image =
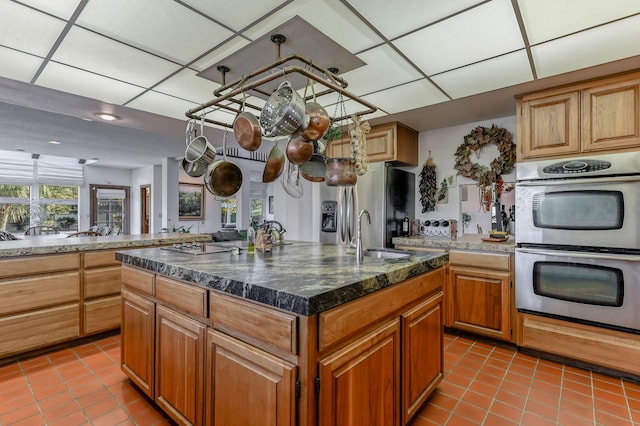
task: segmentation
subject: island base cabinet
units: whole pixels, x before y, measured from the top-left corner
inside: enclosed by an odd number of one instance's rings
[[[209,329],[207,336],[206,424],[220,426],[294,426],[296,422],[296,410],[295,387],[297,370],[295,366],[285,361],[218,331]]]
[[[404,314],[401,319],[403,356],[402,371],[402,389],[403,425],[408,424],[409,420],[416,414],[443,378],[443,359],[442,355],[443,339],[443,323],[442,292],[439,292],[430,298]]]
[[[206,325],[200,323],[161,305],[156,306],[156,375],[155,379],[156,389],[156,403],[178,423],[188,425],[202,425],[204,414],[203,404],[204,382],[204,364],[206,333]]]
[[[124,289],[122,289],[122,316],[121,339],[121,368],[134,383],[150,398],[154,399],[154,340],[155,306],[153,302]]]
[[[320,388],[318,414],[320,426],[348,425],[353,426],[398,426],[400,417],[398,412],[400,391],[400,322],[397,318],[386,323],[319,362],[319,370]]]

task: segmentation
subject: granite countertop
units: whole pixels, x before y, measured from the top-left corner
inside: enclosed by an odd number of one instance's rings
[[[392,241],[395,246],[431,247],[436,248],[453,249],[496,252],[515,253],[515,237],[511,235],[508,241],[498,243],[494,242],[485,242],[480,239],[490,236],[486,234],[482,235],[474,234],[465,234],[456,240],[452,240],[448,238],[440,237],[417,236],[413,237],[395,237]]]
[[[271,254],[264,254],[258,251],[250,255],[243,250],[237,255],[227,252],[199,255],[183,254],[160,248],[154,248],[117,252],[116,258],[127,264],[149,270],[153,272],[238,296],[302,315],[311,315],[327,310],[412,277],[445,265],[448,261],[448,253],[415,252],[407,259],[385,260],[366,257],[361,265],[357,265],[353,249],[349,249],[343,246],[294,241],[289,245],[274,247]]]
[[[64,234],[24,237],[20,240],[0,242],[0,258],[20,256],[76,252],[107,249],[118,249],[136,247],[162,245],[198,241],[208,241],[212,237],[207,234],[173,233],[158,233],[156,234],[122,235],[106,236],[90,236],[66,238]]]

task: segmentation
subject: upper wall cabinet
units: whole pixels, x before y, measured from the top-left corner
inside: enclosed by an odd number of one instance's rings
[[[517,99],[518,141],[518,162],[543,157],[563,157],[594,152],[640,149],[640,73],[632,73],[522,96]]]
[[[394,122],[372,127],[367,137],[367,154],[369,162],[390,162],[397,165],[418,165],[418,132],[398,122]],[[347,157],[351,154],[350,140],[347,134],[346,136],[329,144],[327,151],[327,156],[331,158],[343,157]]]

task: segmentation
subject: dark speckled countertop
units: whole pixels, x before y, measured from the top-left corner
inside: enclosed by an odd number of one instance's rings
[[[227,252],[199,255],[183,254],[159,248],[129,250],[117,253],[115,257],[124,263],[174,278],[190,282],[303,315],[311,315],[327,310],[420,274],[445,265],[449,256],[445,253],[414,252],[408,259],[384,260],[365,257],[363,264],[357,265],[353,249],[335,245],[296,241],[282,247],[274,247],[271,255],[256,251],[254,255],[243,251],[237,255]]]

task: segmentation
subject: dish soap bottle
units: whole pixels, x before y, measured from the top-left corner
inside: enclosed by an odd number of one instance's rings
[[[247,253],[254,253],[255,251],[255,231],[252,225],[250,225],[247,231],[247,238],[248,244],[247,249]]]
[[[402,227],[402,236],[407,237],[411,236],[410,235],[410,221],[409,217],[405,214]]]

